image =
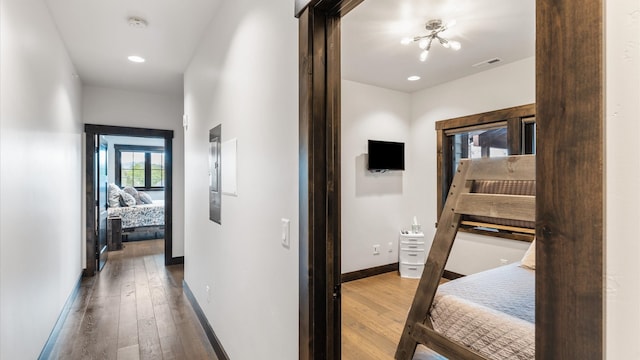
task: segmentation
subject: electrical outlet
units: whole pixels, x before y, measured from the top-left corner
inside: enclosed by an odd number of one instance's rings
[[[505,265],[508,264],[508,260],[506,259],[500,259],[500,263],[501,265]]]
[[[393,253],[393,242],[389,242],[388,245],[388,251],[389,253]]]
[[[373,255],[379,255],[380,253],[380,245],[373,245]]]
[[[210,286],[208,285],[206,285],[205,288],[207,300],[208,303],[212,302],[211,301]]]

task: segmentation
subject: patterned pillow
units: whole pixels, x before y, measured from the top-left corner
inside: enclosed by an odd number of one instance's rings
[[[125,186],[127,187],[124,187],[122,191],[123,191],[134,197],[134,198],[136,201],[135,205],[142,204],[141,199],[140,201],[139,193],[135,188],[130,186]]]
[[[153,200],[150,195],[145,192],[140,191],[138,194],[140,199],[143,204],[152,204],[153,202]]]
[[[124,207],[132,206],[136,205],[136,201],[134,197],[128,193],[123,191],[121,191],[120,194],[120,200],[121,206],[126,206]]]
[[[108,206],[111,207],[120,207],[120,193],[121,191],[119,187],[113,183],[108,184]]]

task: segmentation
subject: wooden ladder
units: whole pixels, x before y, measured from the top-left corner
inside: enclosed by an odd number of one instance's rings
[[[496,218],[530,221],[535,221],[535,196],[472,193],[473,183],[479,180],[511,180],[526,181],[535,180],[535,155],[522,155],[497,158],[489,158],[469,160],[462,160],[459,164],[447,197],[431,248],[395,355],[397,360],[409,360],[413,358],[416,348],[419,343],[451,359],[462,360],[481,360],[485,359],[482,355],[441,335],[435,331],[428,315],[463,216],[467,215],[486,216]]]

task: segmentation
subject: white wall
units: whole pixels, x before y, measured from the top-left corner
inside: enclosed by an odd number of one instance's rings
[[[606,268],[607,276],[606,343],[607,359],[640,359],[640,342],[635,341],[640,328],[640,284],[638,280],[640,249],[636,223],[640,215],[640,188],[636,185],[640,174],[640,161],[634,144],[640,131],[640,102],[640,48],[638,44],[640,0],[606,0],[607,61],[606,168],[607,173],[606,216]],[[187,251],[207,251],[201,257],[187,257],[186,276],[215,329],[234,358],[244,359],[256,354],[263,343],[243,349],[242,336],[232,334],[237,318],[256,320],[253,310],[243,316],[234,311],[227,316],[224,312],[231,307],[229,297],[214,292],[212,302],[208,303],[202,286],[208,281],[217,281],[213,288],[232,291],[234,296],[248,292],[255,279],[243,286],[244,277],[237,278],[238,282],[224,276],[225,266],[212,263],[222,261],[227,266],[230,262],[223,259],[232,250],[221,240],[229,238],[229,232],[206,222],[207,205],[198,199],[206,190],[206,167],[205,134],[208,129],[219,122],[213,115],[221,112],[219,103],[208,105],[208,100],[221,98],[223,90],[233,86],[228,74],[222,79],[223,70],[233,66],[227,48],[240,41],[234,35],[240,24],[231,28],[221,33],[229,38],[229,44],[219,43],[210,44],[204,55],[212,60],[199,60],[198,71],[194,63],[186,81],[186,108],[203,122],[186,149],[191,171],[187,170],[188,179],[200,178],[197,190],[187,191],[190,206],[186,209],[189,216],[199,214],[187,239]],[[498,67],[490,72],[440,86],[415,95],[413,100],[411,142],[422,146],[413,148],[411,156],[419,173],[409,189],[423,188],[422,198],[413,202],[410,212],[418,214],[424,229],[434,233],[429,223],[435,221],[435,140],[434,121],[464,115],[535,102],[533,58],[520,63]],[[460,250],[456,245],[452,258],[459,262],[475,260],[468,255],[487,243],[515,262],[523,251],[523,246],[512,250],[505,246],[518,242],[495,240],[463,234],[456,244],[464,244]],[[287,358],[295,358],[295,331],[279,327],[259,335],[267,340],[283,335],[291,337],[285,343],[277,342],[289,352]],[[270,31],[279,31],[283,39],[270,39],[273,44],[295,44],[295,39],[284,39],[297,31],[293,29],[282,31],[280,26],[272,26]],[[235,14],[209,31],[226,28],[240,22],[241,15]],[[292,92],[296,85],[274,80],[273,84],[279,91]],[[264,268],[268,275],[258,274],[261,278],[273,276],[273,264],[266,266],[259,260],[253,271]],[[286,286],[289,298],[296,298],[297,285],[289,279]],[[293,100],[273,113],[291,112],[297,102]],[[495,265],[495,251],[490,251],[491,264],[482,264],[469,270],[474,273],[481,267]],[[284,5],[282,25],[291,27],[288,8]],[[229,60],[216,57],[215,49],[225,50],[221,56],[229,55]],[[449,270],[465,272],[464,264],[458,264]],[[223,211],[223,225],[230,215],[225,207]],[[294,75],[288,74],[281,79],[291,83]],[[282,260],[282,256],[275,256],[269,251],[274,263]],[[205,230],[206,239],[199,239],[198,230]],[[252,246],[256,241],[250,236],[243,236]],[[224,304],[224,310],[214,310],[212,306]],[[248,304],[246,300],[238,299],[240,308]],[[436,96],[439,101],[429,102],[427,96]],[[248,81],[244,75],[240,87],[245,87]],[[431,139],[416,143],[415,137]],[[229,197],[223,197],[224,207],[229,203]],[[292,260],[287,258],[285,266],[291,267]],[[281,72],[295,64],[279,67]],[[262,296],[270,306],[273,302],[266,296]],[[249,332],[250,339],[259,336],[254,332]],[[469,86],[468,91],[458,93],[464,86]],[[213,64],[207,71],[203,69],[207,63]],[[227,4],[224,15],[232,12]],[[290,313],[284,321],[293,322]],[[268,226],[270,234],[278,231]],[[205,78],[201,81],[196,79],[199,74]],[[259,86],[266,86],[265,81],[260,81]],[[275,246],[270,238],[268,246]],[[486,92],[487,87],[496,88]]]
[[[88,86],[83,86],[83,119],[86,124],[106,125],[168,130],[174,130],[173,147],[173,252],[172,257],[184,256],[184,200],[182,195],[184,191],[184,131],[182,125],[183,103],[182,94],[161,94]]]
[[[81,196],[81,88],[79,80],[73,76],[74,69],[47,8],[42,0],[0,1],[0,148],[0,359],[37,359],[65,303],[81,276],[81,233],[82,229]]]
[[[298,359],[298,65],[298,21],[293,16],[292,3],[288,1],[266,1],[238,0],[223,2],[217,12],[185,74],[185,112],[189,117],[189,128],[185,135],[185,180],[188,185],[185,192],[185,280],[231,359]],[[237,138],[237,197],[222,195],[222,226],[209,220],[208,193],[208,130],[222,123],[222,141]],[[281,218],[291,219],[291,245],[288,249],[281,245]],[[210,293],[206,294],[205,286],[210,286]]]
[[[408,183],[410,198],[409,211],[420,219],[426,239],[433,238],[437,216],[436,207],[437,169],[435,121],[447,119],[531,103],[535,103],[535,58],[528,58],[418,92],[412,94],[411,104],[412,108],[411,122],[409,165],[412,170]],[[445,269],[466,275],[501,265],[500,259],[505,259],[509,262],[519,261],[528,247],[528,243],[465,233],[459,233]]]
[[[638,153],[637,143],[640,132],[640,90],[640,0],[606,0],[606,181],[606,326],[606,351],[607,359],[640,359],[640,344],[637,340],[640,333],[640,246],[637,223],[640,218],[640,192],[638,182],[640,175],[640,157]]]
[[[411,166],[405,166],[406,171],[392,171],[384,173],[372,173],[367,170],[367,139],[405,142],[406,164],[410,164],[410,154],[408,150],[413,144],[408,141],[410,134],[411,96],[407,93],[400,92],[346,80],[342,80],[341,161],[342,273],[398,262],[398,236],[400,229],[409,229],[412,216],[407,208],[408,197],[407,180],[413,174]],[[380,255],[373,255],[373,245],[381,245]]]

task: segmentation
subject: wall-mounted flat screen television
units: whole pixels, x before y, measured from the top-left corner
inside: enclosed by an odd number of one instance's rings
[[[374,140],[368,140],[368,170],[374,171],[397,170],[404,170],[405,168],[404,143],[400,142],[393,142]]]

